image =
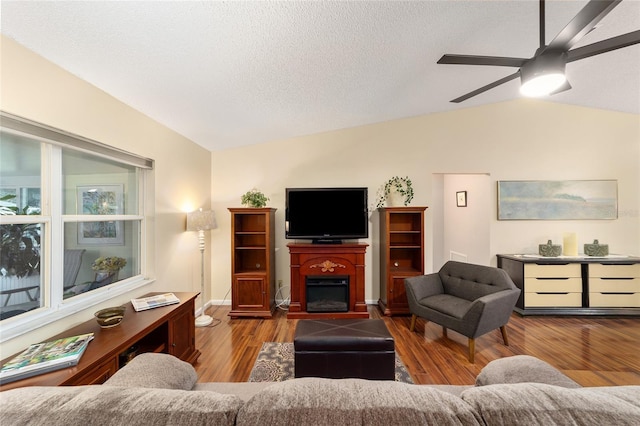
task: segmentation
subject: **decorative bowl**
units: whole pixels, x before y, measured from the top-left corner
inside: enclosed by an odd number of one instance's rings
[[[589,256],[604,257],[609,254],[609,248],[608,244],[599,244],[599,242],[596,238],[592,244],[584,244],[584,253]]]
[[[94,315],[99,325],[103,328],[107,328],[114,327],[120,324],[124,316],[125,311],[126,307],[122,306],[112,307],[107,308],[97,311]]]
[[[539,244],[539,254],[544,257],[557,257],[561,255],[562,249],[562,245],[553,245],[552,240],[548,240],[547,244]]]

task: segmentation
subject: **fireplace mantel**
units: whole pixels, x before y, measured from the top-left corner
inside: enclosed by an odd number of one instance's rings
[[[367,244],[352,243],[336,244],[297,244],[293,243],[288,245],[290,253],[290,261],[291,277],[290,294],[291,298],[287,318],[300,319],[329,318],[369,318],[365,298],[365,288],[364,261]],[[349,312],[333,312],[319,313],[306,311],[306,276],[330,276],[333,275],[349,277]]]

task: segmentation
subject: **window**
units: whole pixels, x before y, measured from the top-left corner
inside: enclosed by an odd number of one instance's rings
[[[3,331],[0,342],[145,284],[145,241],[146,217],[144,189],[152,162],[89,140],[3,113],[0,135],[0,319]]]

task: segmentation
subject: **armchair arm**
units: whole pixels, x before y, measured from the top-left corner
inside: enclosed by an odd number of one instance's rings
[[[520,289],[515,288],[501,291],[484,296],[474,301],[462,320],[466,324],[475,324],[475,330],[472,330],[467,337],[474,338],[500,327],[507,323],[514,308],[520,293]]]
[[[443,287],[439,275],[436,273],[431,274],[416,276],[404,279],[405,287],[410,312],[415,313],[420,312],[419,301],[423,298],[443,293]]]

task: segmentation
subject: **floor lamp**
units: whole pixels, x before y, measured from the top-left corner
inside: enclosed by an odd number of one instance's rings
[[[204,254],[205,246],[204,231],[213,229],[217,227],[213,210],[202,211],[204,210],[200,209],[193,212],[187,213],[187,231],[197,231],[199,239],[199,248],[201,255],[201,291],[200,295],[201,299],[201,312],[195,321],[195,326],[200,327],[207,326],[212,323],[213,318],[205,314],[205,300],[204,277]]]

